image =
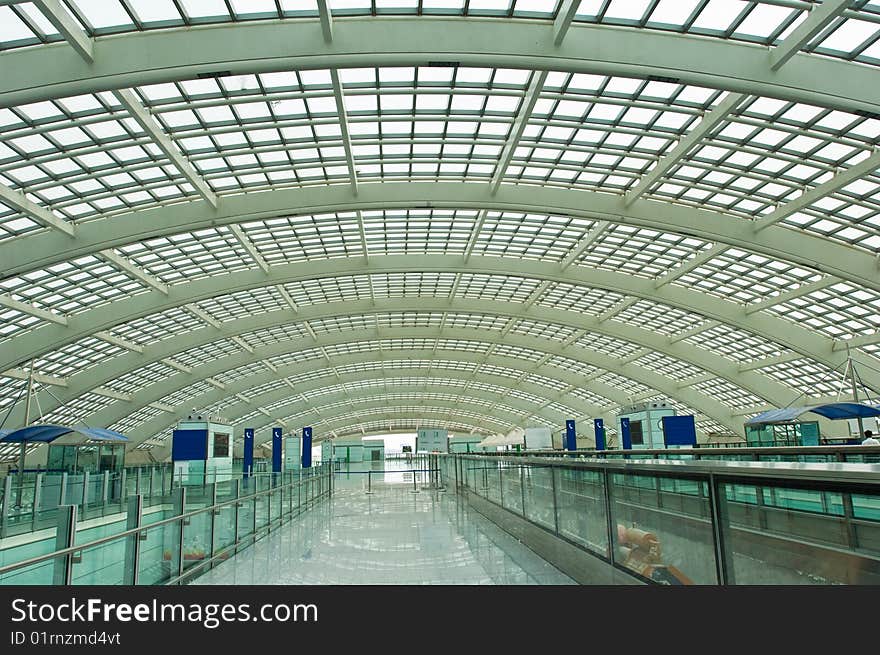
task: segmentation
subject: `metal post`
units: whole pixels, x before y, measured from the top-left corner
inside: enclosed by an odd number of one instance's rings
[[[521,494],[522,503],[521,506],[521,510],[523,517],[526,517],[526,504],[525,481],[525,477],[524,473],[525,467],[521,465],[519,468],[520,472]]]
[[[83,475],[82,488],[82,493],[81,500],[83,519],[87,518],[87,508],[89,500],[90,471],[85,471]]]
[[[19,453],[19,462],[18,471],[19,483],[17,496],[16,507],[21,507],[22,501],[23,483],[26,454],[26,443],[23,439],[20,444]],[[23,427],[27,427],[30,422],[30,411],[34,380],[34,361],[32,358],[30,365],[25,410],[25,418]]]
[[[236,479],[234,487],[234,497],[236,501],[233,505],[234,513],[234,535],[233,543],[237,544],[239,537],[239,509],[241,505],[238,501],[241,494],[241,479]]]
[[[212,509],[210,513],[210,539],[209,556],[212,561],[215,554],[216,517],[220,514],[220,510]],[[217,495],[217,485],[215,483],[211,485],[210,495],[212,508],[216,506],[218,502]]]
[[[417,488],[416,477],[415,468],[413,471],[413,489],[410,493],[419,493],[419,491]]]
[[[130,585],[137,585],[139,576],[140,542],[147,538],[147,532],[143,531],[126,538],[123,577],[123,584]],[[142,525],[143,498],[140,494],[128,496],[126,515],[126,530],[138,528]]]
[[[611,476],[607,469],[603,469],[601,475],[606,516],[606,524],[608,549],[606,554],[609,560],[613,563],[615,558],[614,555],[614,548],[617,535],[616,522],[612,514],[611,489]]]
[[[77,509],[75,505],[66,505],[58,508],[58,523],[56,531],[56,538],[55,551],[73,547],[75,542],[75,529],[77,517]],[[73,564],[79,562],[81,557],[72,553],[54,559],[53,585],[71,585],[73,576]]]
[[[368,471],[368,489],[365,494],[372,494],[371,487],[371,475],[372,471]]]
[[[176,579],[183,575],[184,561],[184,528],[188,521],[182,519],[172,524],[174,527],[172,532],[173,538],[171,569],[170,573],[172,579]],[[182,486],[174,490],[172,494],[172,510],[173,514],[180,516],[185,512],[186,504],[186,488]]]
[[[125,468],[123,468],[120,473],[119,477],[120,481],[120,489],[119,493],[120,495],[119,499],[121,504],[125,503],[128,495],[127,488],[127,472]]]
[[[136,472],[136,477],[135,494],[141,494],[142,480],[142,467],[137,467]]]
[[[550,466],[551,477],[551,483],[553,503],[554,529],[555,534],[559,535],[558,503],[557,492],[557,468]]]
[[[109,489],[109,472],[104,470],[102,481],[102,504],[107,506],[109,497],[108,495]]]
[[[58,506],[62,505],[67,504],[67,496],[68,476],[67,472],[62,472],[61,477],[60,484],[59,499]]]
[[[0,538],[6,537],[8,526],[8,518],[10,507],[10,503],[12,492],[12,476],[6,476],[4,480],[4,490],[2,507],[0,507]]]
[[[32,515],[31,530],[35,532],[36,528],[37,520],[41,503],[43,479],[44,474],[39,472],[36,476],[32,508]]]
[[[711,518],[716,566],[716,572],[718,583],[724,585],[735,585],[734,568],[731,553],[729,553],[725,539],[726,526],[728,519],[726,509],[726,494],[714,474],[709,473],[709,494]]]

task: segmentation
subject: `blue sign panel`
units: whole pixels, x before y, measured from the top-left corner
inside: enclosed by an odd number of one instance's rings
[[[254,428],[245,428],[244,431],[243,454],[243,472],[246,478],[252,473],[253,467],[254,434]]]
[[[174,430],[172,438],[172,461],[180,461],[207,460],[208,454],[208,434],[207,430]]]
[[[302,430],[302,453],[301,458],[302,464],[302,468],[308,468],[311,466],[312,448],[312,427],[304,427]]]
[[[689,446],[691,447],[696,445],[696,433],[694,416],[690,415],[685,415],[681,416],[663,416],[661,419],[664,438],[664,442],[666,446]]]
[[[596,449],[599,450],[606,450],[605,432],[603,419],[598,418],[594,420],[594,430]]]
[[[620,418],[620,430],[621,436],[622,448],[628,450],[632,449],[632,446],[630,430],[630,418]]]
[[[272,427],[272,471],[275,473],[280,473],[282,464],[282,427]]]
[[[565,450],[577,450],[576,437],[576,429],[575,420],[568,419],[565,423],[566,429],[565,434],[565,438],[563,446]]]

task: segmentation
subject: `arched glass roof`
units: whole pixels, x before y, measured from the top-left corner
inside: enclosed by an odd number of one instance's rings
[[[822,402],[850,390],[841,369],[851,356],[868,392],[880,393],[880,71],[880,4],[868,1],[570,0],[6,0],[0,4],[0,407],[16,427],[24,420],[23,391],[33,364],[41,414],[50,422],[84,423],[123,431],[141,448],[164,446],[177,416],[195,406],[224,415],[240,426],[313,425],[319,437],[407,429],[424,423],[483,433],[613,415],[621,406],[661,398],[694,415],[705,434],[741,434],[744,418],[805,396]]]

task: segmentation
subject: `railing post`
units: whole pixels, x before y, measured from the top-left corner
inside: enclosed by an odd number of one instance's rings
[[[120,482],[120,488],[119,492],[120,496],[120,505],[126,502],[128,494],[127,489],[127,471],[124,467],[120,472],[119,478]]]
[[[240,478],[235,481],[234,490],[234,498],[236,502],[233,503],[234,515],[234,537],[233,542],[236,546],[236,553],[237,551],[237,545],[239,538],[239,509],[241,506],[239,500],[241,493],[242,480]]]
[[[366,492],[366,494],[372,494],[371,487],[371,475],[372,471],[368,471],[368,488]]]
[[[212,561],[216,553],[215,552],[216,518],[220,512],[216,507],[218,501],[217,496],[217,484],[215,483],[211,485],[211,504],[212,508],[209,513],[210,519],[210,539],[209,556]]]
[[[522,514],[524,518],[526,515],[526,504],[525,481],[525,477],[524,473],[525,467],[522,465],[520,465],[520,473],[521,495],[521,502]]]
[[[160,495],[164,495],[165,493],[166,473],[166,469],[164,466],[160,469],[161,471],[161,490]]]
[[[125,548],[125,555],[123,575],[123,585],[138,585],[139,574],[140,542],[146,538],[146,532],[142,533],[138,532],[126,539]],[[141,495],[136,494],[128,497],[126,515],[126,530],[138,528],[142,525],[143,499]]]
[[[7,534],[9,509],[12,502],[12,477],[8,474],[4,479],[4,491],[3,496],[2,511],[0,511],[0,538],[4,538]]]
[[[142,482],[142,467],[137,467],[136,471],[136,475],[135,494],[141,494]]]
[[[601,475],[603,490],[606,518],[607,541],[608,545],[607,556],[609,560],[613,563],[615,559],[614,554],[614,550],[617,534],[616,522],[612,513],[611,490],[611,476],[607,468],[603,468]]]
[[[726,494],[714,474],[710,473],[708,482],[709,490],[710,509],[711,513],[710,518],[713,530],[713,538],[718,584],[725,585],[735,585],[734,569],[731,555],[726,547],[724,525],[727,521],[726,502]]]
[[[172,555],[170,577],[177,580],[183,574],[184,558],[184,529],[185,523],[183,518],[181,518],[173,524]],[[182,517],[186,507],[186,488],[182,486],[174,490],[172,494],[172,511],[174,515]]]
[[[106,506],[109,500],[109,471],[104,471],[102,478],[102,504]]]
[[[32,506],[32,513],[31,530],[36,531],[37,518],[39,514],[39,509],[41,504],[43,480],[44,473],[36,473],[34,492]]]
[[[555,534],[559,534],[558,502],[557,485],[557,469],[554,465],[550,467],[551,477],[551,483],[553,503],[554,529]]]
[[[58,504],[59,506],[67,504],[67,498],[68,476],[67,472],[62,472],[61,477],[60,483],[59,498]]]
[[[73,547],[75,542],[77,511],[76,505],[66,505],[58,508],[58,522],[56,532],[55,551]],[[53,585],[71,585],[73,574],[72,567],[75,562],[74,553],[54,558]]]
[[[88,515],[89,489],[91,478],[89,471],[85,471],[82,480],[82,494],[81,498],[82,514],[82,518],[86,519]]]

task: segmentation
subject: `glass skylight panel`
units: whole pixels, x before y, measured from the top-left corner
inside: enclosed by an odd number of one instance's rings
[[[650,387],[628,378],[609,371],[605,371],[595,379],[599,382],[620,390],[630,395],[637,395],[646,393],[651,391]]]
[[[106,342],[95,337],[89,336],[80,339],[72,343],[42,355],[34,360],[34,366],[40,373],[62,377],[67,377],[104,363],[108,360],[127,351],[117,346]]]
[[[561,355],[555,355],[547,360],[547,365],[556,367],[571,374],[588,378],[592,378],[599,369],[596,367],[581,361],[577,360]]]
[[[195,347],[175,355],[177,361],[185,366],[194,367],[207,364],[220,358],[242,352],[242,348],[237,344],[229,340],[221,340]]]
[[[834,339],[848,339],[857,336],[877,333],[880,328],[880,294],[874,291],[857,287],[848,283],[842,282],[784,303],[770,307],[768,311],[803,327],[814,330]]]
[[[148,345],[170,337],[180,336],[193,330],[205,327],[204,322],[190,312],[181,307],[175,307],[112,327],[107,332],[137,344]]]
[[[577,330],[571,327],[557,324],[542,323],[526,320],[519,320],[511,330],[511,333],[516,333],[551,341],[564,341],[574,335]]]
[[[506,317],[474,314],[466,314],[448,313],[445,325],[447,328],[501,331],[506,325],[508,320]]]
[[[588,231],[594,224],[591,220],[555,215],[546,215],[530,213],[488,211],[480,232],[474,242],[473,254],[483,254],[493,256],[518,257],[544,260],[561,261],[570,250]]]
[[[671,336],[688,330],[704,322],[706,317],[652,301],[643,299],[616,314],[611,320],[627,323],[641,328],[651,332]]]
[[[90,415],[114,403],[114,400],[94,393],[86,393],[76,398],[68,401],[62,406],[44,415],[41,422],[49,424],[74,425],[81,425],[84,419]]]
[[[398,210],[376,211],[362,211],[368,253],[373,254],[407,254],[463,252],[471,237],[471,232],[476,221],[476,211],[453,212],[426,210]]]
[[[642,367],[653,372],[673,378],[676,382],[681,383],[687,379],[705,374],[705,370],[691,364],[662,353],[652,351],[645,354],[632,362],[633,365]]]
[[[789,354],[790,350],[781,345],[754,334],[725,325],[719,325],[698,333],[685,339],[685,343],[714,352],[741,363]]]
[[[783,364],[776,364],[759,369],[759,371],[798,391],[805,395],[798,401],[805,401],[801,404],[810,404],[808,399],[825,396],[834,396],[841,392],[843,399],[851,399],[851,386],[849,380],[843,377],[841,371],[835,371],[817,362],[806,359],[797,359]]]
[[[154,384],[162,383],[180,372],[161,362],[152,362],[109,381],[102,385],[120,393],[132,395]]]
[[[495,300],[510,302],[525,302],[539,286],[539,281],[520,277],[508,276],[461,273],[458,282],[456,297]]]
[[[616,358],[622,358],[630,355],[640,349],[639,345],[607,335],[595,333],[588,333],[576,341],[575,345],[582,348],[586,348]]]
[[[218,321],[225,322],[265,313],[277,311],[286,307],[285,301],[273,287],[268,287],[239,292],[233,294],[218,296],[195,303],[199,308],[205,311]]]

